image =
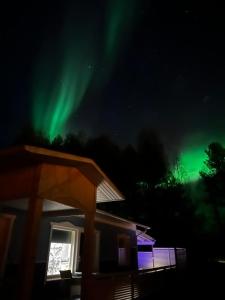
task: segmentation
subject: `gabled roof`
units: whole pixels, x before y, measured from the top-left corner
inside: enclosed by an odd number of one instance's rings
[[[0,171],[9,169],[10,167],[13,168],[19,167],[25,165],[29,165],[37,163],[47,163],[51,164],[69,166],[74,167],[80,170],[97,188],[96,202],[103,202],[124,200],[124,197],[121,193],[112,182],[93,160],[88,158],[60,152],[38,147],[25,145],[23,146],[14,147],[4,150],[0,150]]]
[[[142,231],[137,229],[136,231],[137,241],[138,245],[154,245],[156,241],[156,240],[149,235]]]

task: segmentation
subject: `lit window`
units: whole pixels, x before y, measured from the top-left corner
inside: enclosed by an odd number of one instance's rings
[[[71,270],[71,274],[77,273],[81,273],[82,253],[84,237],[83,228],[79,228],[68,222],[64,222],[62,223],[52,223],[51,240],[50,238],[48,263],[47,274],[48,279],[54,278],[58,278],[60,275],[60,271],[67,270]],[[96,239],[95,271],[98,271],[98,267],[99,239],[100,238]]]
[[[53,229],[52,232],[50,247],[49,254],[48,268],[47,275],[58,275],[60,274],[59,270],[73,270],[73,255],[74,251],[75,233],[74,231],[65,230],[57,229]]]
[[[60,270],[71,270],[72,274],[76,272],[78,268],[80,249],[80,238],[83,228],[76,227],[72,224],[68,222],[63,222],[61,223],[52,223],[51,237],[50,239],[48,261],[47,276],[51,278],[52,277],[56,277],[60,276]]]

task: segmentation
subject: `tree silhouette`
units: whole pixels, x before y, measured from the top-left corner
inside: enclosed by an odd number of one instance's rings
[[[28,124],[23,128],[22,129],[18,135],[13,143],[13,145],[21,145],[25,144],[42,147],[50,148],[50,143],[51,145],[49,138],[43,134],[44,133],[40,131],[36,131],[32,126]]]
[[[141,176],[140,181],[147,182],[150,187],[154,187],[158,183],[159,183],[166,174],[168,170],[168,167],[164,150],[163,145],[160,140],[156,132],[150,129],[143,129],[139,133],[137,141],[137,148],[139,159],[139,172]]]
[[[216,223],[217,223],[219,232],[224,231],[225,227],[224,215],[223,211],[225,207],[225,148],[221,144],[217,143],[211,143],[206,151],[207,156],[207,160],[205,162],[206,167],[207,167],[205,171],[199,172],[203,180],[207,194],[206,199],[207,203],[211,205],[213,210]]]
[[[62,145],[63,151],[77,155],[84,155],[85,153],[85,143],[86,141],[84,135],[80,133],[76,134],[71,133],[67,134]]]

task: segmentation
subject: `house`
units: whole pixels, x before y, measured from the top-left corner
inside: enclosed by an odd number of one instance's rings
[[[50,295],[56,299],[61,292],[63,280],[60,276],[60,271],[70,270],[78,287],[81,288],[81,300],[100,299],[108,300],[118,299],[125,293],[128,299],[134,299],[148,287],[147,281],[139,278],[139,273],[150,272],[149,269],[166,267],[172,269],[177,264],[176,255],[176,249],[154,249],[155,240],[148,235],[146,226],[129,221],[96,209],[96,204],[102,202],[123,201],[124,197],[94,161],[86,158],[31,146],[23,146],[0,151],[0,265],[1,287],[6,294],[7,298],[26,300]]]

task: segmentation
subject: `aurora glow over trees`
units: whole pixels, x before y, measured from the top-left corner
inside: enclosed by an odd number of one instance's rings
[[[206,150],[209,144],[214,142],[218,142],[224,145],[223,135],[218,133],[205,135],[201,133],[202,134],[194,134],[194,133],[185,139],[185,143],[181,147],[180,153],[177,159],[172,168],[172,172],[174,176],[179,182],[184,183],[194,182],[200,179],[200,172],[205,171],[203,172],[208,173],[207,166],[205,163],[207,158]]]
[[[205,149],[204,145],[199,147],[194,147],[182,151],[176,164],[173,168],[173,174],[178,181],[182,183],[190,182],[198,180],[200,177],[200,171],[202,171],[205,167],[204,163],[206,159]]]

